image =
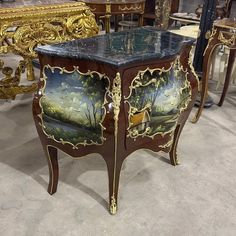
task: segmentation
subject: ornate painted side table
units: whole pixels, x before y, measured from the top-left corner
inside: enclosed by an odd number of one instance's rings
[[[230,82],[232,69],[235,61],[236,51],[236,21],[226,18],[221,20],[217,20],[214,22],[212,31],[206,48],[204,53],[203,68],[202,84],[201,95],[200,105],[193,121],[195,124],[199,119],[201,115],[205,102],[207,98],[208,86],[209,75],[211,63],[214,55],[213,53],[217,46],[223,45],[229,48],[230,50],[227,68],[225,80],[222,94],[218,105],[222,107]]]
[[[138,25],[141,26],[143,25],[143,15],[145,7],[145,0],[82,0],[82,1],[86,3],[90,8],[93,13],[100,18],[104,18],[105,22],[105,29],[106,33],[110,33],[110,20],[111,16],[115,16],[123,14],[136,14],[139,16],[139,20]],[[115,27],[117,26],[117,22],[115,22]],[[77,1],[81,1],[79,0],[74,0]]]
[[[40,44],[50,44],[78,38],[82,38],[95,35],[99,31],[93,15],[88,7],[83,3],[77,3],[67,0],[48,0],[44,1],[34,0],[16,0],[15,2],[9,3],[0,3],[0,54],[3,56],[0,60],[0,70],[2,73],[3,77],[0,81],[0,99],[14,99],[17,94],[36,91],[37,87],[37,83],[30,83],[30,85],[25,86],[21,84],[21,75],[26,68],[27,78],[30,81],[34,80],[34,75],[32,61],[37,55],[34,50],[35,47]],[[13,53],[22,57],[22,59],[15,71],[10,66],[12,65],[4,65],[4,54]]]
[[[103,157],[107,165],[109,180],[109,209],[112,214],[116,213],[119,178],[122,164],[126,157],[137,149],[145,148],[155,151],[161,151],[169,152],[171,164],[175,166],[178,162],[176,151],[178,139],[194,103],[198,88],[198,82],[189,59],[189,52],[193,43],[192,39],[184,37],[150,27],[144,27],[126,31],[109,34],[48,46],[41,46],[37,48],[41,65],[41,77],[38,90],[34,97],[33,104],[33,113],[36,127],[48,161],[50,176],[48,191],[51,195],[56,192],[58,180],[57,148],[74,157],[79,157],[92,153],[98,153]]]

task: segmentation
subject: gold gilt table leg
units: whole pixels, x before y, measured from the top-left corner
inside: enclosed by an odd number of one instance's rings
[[[31,86],[21,86],[19,85],[21,78],[21,74],[25,71],[26,63],[25,61],[20,61],[18,66],[15,71],[10,67],[5,67],[4,65],[4,61],[0,59],[0,70],[2,73],[3,77],[0,81],[0,99],[15,99],[16,94],[27,93],[31,93],[37,90],[37,84],[35,83],[31,84]]]
[[[110,33],[110,24],[111,10],[111,5],[110,4],[106,4],[106,8],[105,23],[105,27],[106,33]]]
[[[110,15],[106,15],[105,18],[105,29],[106,33],[110,33]]]
[[[37,90],[37,85],[38,84],[34,83],[30,86],[1,86],[0,84],[0,99],[15,99],[16,95],[26,93],[32,93]]]
[[[35,80],[34,70],[32,62],[33,61],[29,58],[25,58],[26,64],[26,73],[27,79],[28,81],[32,81]]]
[[[31,81],[35,80],[34,71],[31,58],[26,58],[23,60],[19,61],[19,63],[15,71],[12,67],[4,66],[4,62],[1,58],[0,61],[0,70],[2,73],[2,75],[0,79],[0,99],[12,99],[14,100],[17,94],[28,93],[32,93],[36,91],[37,89],[37,84],[35,83],[26,86],[20,85],[21,78],[23,73],[26,71],[27,80]],[[2,44],[0,48],[0,53],[6,54],[10,51],[9,49],[9,45],[11,45],[8,40],[5,40]]]

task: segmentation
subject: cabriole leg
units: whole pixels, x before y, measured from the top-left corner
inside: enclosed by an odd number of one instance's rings
[[[58,179],[59,174],[58,165],[58,152],[57,148],[50,146],[44,146],[44,149],[48,163],[49,171],[49,178],[48,193],[52,195],[53,194],[57,191]]]
[[[181,128],[181,125],[177,125],[177,126],[174,133],[173,142],[171,149],[169,153],[170,159],[171,164],[174,166],[178,165],[179,164],[180,164],[179,160],[177,156],[177,148],[179,137],[181,133],[183,126]]]

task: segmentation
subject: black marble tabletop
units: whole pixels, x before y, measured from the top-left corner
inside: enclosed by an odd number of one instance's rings
[[[145,60],[168,58],[178,54],[184,45],[193,43],[194,39],[181,36],[165,31],[160,31],[153,27],[143,27],[137,28],[128,31],[124,31],[102,35],[96,36],[91,38],[81,39],[53,45],[40,46],[36,48],[36,52],[53,56],[92,60],[112,65],[117,67],[134,62],[141,62]]]

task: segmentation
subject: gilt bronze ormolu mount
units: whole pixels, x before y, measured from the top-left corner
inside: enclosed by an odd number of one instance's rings
[[[51,195],[56,192],[58,183],[58,173],[57,148],[74,157],[79,157],[92,153],[99,153],[106,162],[109,180],[109,209],[111,214],[116,214],[117,208],[119,177],[123,161],[134,151],[143,148],[155,151],[164,151],[169,153],[172,166],[178,164],[177,153],[177,147],[178,139],[194,103],[198,88],[198,82],[189,59],[189,53],[192,46],[193,40],[151,27],[144,27],[131,30],[98,36],[86,39],[82,39],[51,46],[41,46],[36,49],[39,55],[42,71],[38,90],[34,97],[33,104],[33,113],[36,127],[48,161],[50,176],[48,191]]]

